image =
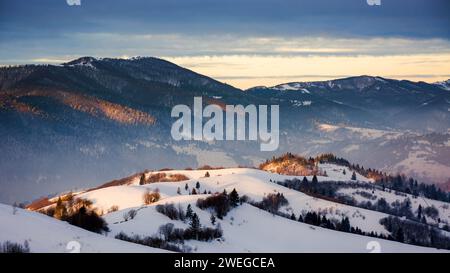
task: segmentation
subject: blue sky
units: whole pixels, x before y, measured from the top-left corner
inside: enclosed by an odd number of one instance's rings
[[[165,58],[211,76],[221,78],[239,86],[248,87],[255,83],[270,84],[297,77],[307,79],[345,75],[375,73],[379,75],[418,79],[442,79],[450,76],[450,69],[446,64],[450,55],[450,0],[381,0],[381,6],[369,6],[365,0],[138,0],[121,1],[117,0],[81,0],[81,6],[69,6],[65,0],[0,0],[0,65],[30,63],[55,63],[86,55],[101,57],[156,56]],[[364,62],[381,62],[397,68],[391,71],[384,71],[380,63],[377,71],[362,69]],[[344,69],[339,66],[339,62],[356,64],[353,69]],[[314,64],[321,64],[325,69],[316,68]],[[277,70],[270,69],[275,62]]]

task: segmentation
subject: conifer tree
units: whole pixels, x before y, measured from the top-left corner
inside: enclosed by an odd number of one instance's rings
[[[146,181],[145,180],[145,173],[142,173],[142,174],[140,178],[139,185],[144,185]]]
[[[190,204],[188,204],[186,212],[186,218],[189,219],[192,217],[193,213],[193,211]]]
[[[233,207],[235,207],[239,205],[239,196],[235,188],[231,191],[231,192],[229,196],[230,200],[230,205]]]
[[[190,228],[198,237],[198,232],[201,226],[199,218],[197,214],[195,213],[193,213],[190,224]]]

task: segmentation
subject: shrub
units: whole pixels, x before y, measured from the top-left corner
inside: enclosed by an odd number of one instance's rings
[[[166,241],[160,238],[148,236],[149,237],[142,237],[138,235],[132,236],[134,237],[129,236],[122,232],[121,232],[115,236],[115,238],[121,240],[148,246],[153,247],[164,249],[171,251],[180,252],[186,252],[181,248],[174,244],[169,243]]]
[[[111,206],[108,210],[107,213],[110,213],[115,212],[119,210],[119,207],[116,205]]]
[[[186,217],[185,214],[185,213],[181,205],[179,203],[177,209],[173,203],[169,203],[167,204],[160,204],[155,207],[156,211],[168,217],[172,220],[179,220],[184,221]]]
[[[137,214],[137,211],[134,209],[132,209],[127,212],[123,214],[123,217],[124,221],[127,221],[131,219],[134,219]]]
[[[431,218],[436,220],[439,216],[439,212],[437,208],[433,206],[429,206],[424,209],[424,214]]]
[[[288,200],[284,197],[284,195],[279,193],[275,194],[271,193],[264,197],[263,198],[263,199],[257,206],[272,213],[274,213],[278,212],[279,208],[288,204]]]
[[[188,179],[190,178],[183,174],[171,174],[167,175],[166,173],[163,172],[152,174],[149,177],[142,182],[141,180],[140,185],[158,182],[176,182],[190,180]]]

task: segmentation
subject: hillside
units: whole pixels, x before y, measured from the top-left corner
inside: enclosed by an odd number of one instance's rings
[[[99,253],[110,252],[130,252],[134,253],[139,252],[164,252],[163,250],[155,249],[112,239],[99,234],[93,233],[38,213],[32,212],[17,208],[15,213],[12,206],[0,204],[0,242],[10,241],[10,242],[22,244],[26,241],[29,246],[31,252],[40,252],[61,253],[75,251],[80,247],[80,252],[95,252]]]
[[[177,232],[189,230],[192,224],[191,220],[178,218],[185,214],[188,204],[198,217],[201,229],[221,229],[221,236],[205,240],[186,239],[181,242],[174,238],[172,242],[180,251],[197,252],[370,252],[366,245],[373,240],[379,243],[383,252],[434,252],[439,250],[432,248],[426,248],[410,244],[421,244],[412,241],[410,225],[438,233],[443,244],[450,239],[450,232],[446,231],[450,220],[449,203],[384,189],[358,172],[356,180],[353,179],[353,170],[345,166],[328,162],[317,164],[317,188],[321,185],[327,189],[336,189],[336,195],[320,195],[321,191],[311,192],[289,185],[290,181],[302,180],[314,181],[314,176],[296,176],[280,174],[257,169],[237,168],[198,170],[146,171],[143,176],[137,176],[123,185],[113,185],[74,194],[74,198],[89,200],[98,213],[102,215],[111,231],[107,234],[111,241],[115,237],[140,243],[146,238],[165,238],[165,232]],[[200,201],[214,196],[219,197],[224,190],[229,194],[235,189],[240,197],[246,196],[241,203],[221,216],[213,208],[199,208]],[[397,232],[390,230],[383,224],[390,216],[403,222],[405,230],[405,240],[408,244],[398,242]],[[268,210],[260,201],[278,195],[287,200],[274,210]],[[389,210],[381,210],[377,207],[364,207],[368,199],[374,204],[381,204],[381,199],[386,200]],[[157,191],[159,198],[156,202],[144,203],[143,195]],[[189,180],[161,182],[154,178],[169,176],[185,177]],[[308,220],[312,212],[317,213],[324,219],[320,225]],[[404,210],[394,210],[406,202],[410,202],[407,216],[400,215]],[[425,224],[416,221],[416,215],[420,204]],[[348,232],[342,227],[342,223],[347,218],[349,222]],[[160,211],[169,211],[173,210],[170,218]],[[54,204],[38,209],[44,211],[51,209]],[[160,226],[172,224],[168,231]],[[212,225],[211,214],[216,216]],[[354,200],[346,204],[345,200]]]

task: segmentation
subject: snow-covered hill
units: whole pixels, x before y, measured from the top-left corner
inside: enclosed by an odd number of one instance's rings
[[[136,178],[126,185],[114,186],[79,193],[74,197],[91,200],[97,211],[102,212],[110,230],[107,238],[77,228],[42,215],[32,212],[20,211],[17,216],[10,213],[11,209],[3,206],[1,211],[3,219],[14,219],[11,221],[26,221],[20,218],[26,216],[36,221],[35,226],[29,234],[24,230],[15,230],[9,220],[6,228],[1,228],[2,240],[30,240],[31,249],[36,246],[36,251],[64,251],[65,247],[62,243],[69,240],[77,240],[89,246],[88,251],[145,251],[147,247],[139,246],[112,239],[118,234],[161,237],[159,227],[170,222],[176,228],[185,229],[189,228],[189,221],[173,220],[157,211],[156,206],[163,204],[173,204],[184,211],[189,204],[199,217],[201,226],[215,228],[219,223],[223,233],[222,237],[208,241],[186,240],[183,245],[193,252],[369,252],[368,246],[375,244],[380,246],[382,252],[435,252],[439,250],[400,243],[393,241],[337,231],[311,225],[274,214],[246,203],[234,208],[222,219],[217,219],[214,226],[210,220],[212,211],[207,209],[201,210],[196,204],[198,199],[206,198],[212,194],[236,189],[240,196],[247,195],[249,199],[257,202],[272,193],[281,193],[288,201],[288,205],[281,207],[279,212],[285,215],[294,214],[298,216],[307,212],[320,212],[320,215],[337,222],[347,216],[352,227],[357,227],[362,231],[367,233],[374,232],[387,237],[391,233],[379,222],[390,214],[347,205],[314,197],[278,184],[277,182],[304,177],[283,175],[255,169],[241,168],[210,170],[175,170],[144,173],[147,179],[161,173],[186,176],[188,180],[176,182],[156,182],[140,185],[140,179]],[[346,167],[329,163],[317,165],[321,172],[328,176],[317,176],[318,182],[337,181],[371,186],[373,181],[357,173],[357,181],[351,179],[352,171]],[[442,223],[449,218],[448,204],[423,198],[413,200],[413,209],[417,209],[418,205],[426,206],[432,204],[439,210]],[[161,198],[156,202],[146,206],[143,201],[143,194],[150,191],[159,191]],[[61,236],[52,236],[53,243],[41,248],[37,248],[50,235],[45,232],[52,223]],[[405,197],[378,190],[373,195],[385,198],[390,202],[397,200],[403,201]],[[339,190],[339,194],[354,196],[359,194],[357,187]],[[131,211],[137,212],[134,218],[125,220],[124,215]],[[307,176],[308,181],[312,181],[312,176]],[[191,194],[193,189],[200,194]],[[34,229],[41,230],[37,235]],[[437,220],[429,218],[430,223]],[[34,240],[39,243],[33,244]]]
[[[14,243],[22,244],[26,241],[29,246],[31,252],[46,252],[57,253],[77,251],[86,252],[167,252],[159,249],[147,247],[110,238],[104,236],[99,234],[90,232],[67,223],[38,213],[16,208],[14,210],[12,206],[0,204],[0,242],[10,241]]]

